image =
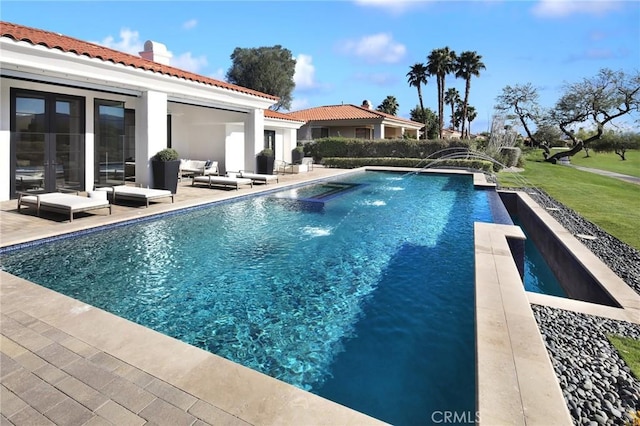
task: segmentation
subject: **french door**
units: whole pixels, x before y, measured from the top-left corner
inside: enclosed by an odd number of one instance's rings
[[[11,192],[14,197],[19,192],[51,192],[62,188],[79,190],[84,188],[85,153],[85,107],[84,98],[52,93],[11,89],[11,172],[13,176]]]

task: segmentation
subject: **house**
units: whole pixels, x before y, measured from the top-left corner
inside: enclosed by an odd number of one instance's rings
[[[459,131],[453,128],[443,128],[442,131],[442,138],[445,139],[455,139],[453,138],[461,139],[462,135],[463,134]]]
[[[424,124],[377,111],[371,108],[370,102],[365,100],[361,106],[349,104],[323,106],[287,113],[291,117],[305,122],[298,132],[298,141],[307,141],[327,137],[340,137],[371,139],[393,139],[405,136],[417,139],[419,131]]]
[[[276,158],[289,161],[297,138],[297,129],[305,123],[290,116],[268,110],[279,98],[270,95],[193,73],[170,66],[170,55],[163,44],[147,40],[139,57],[56,33],[7,22],[0,23],[0,200],[15,198],[18,191],[44,190],[53,191],[62,187],[89,191],[96,185],[123,183],[125,178],[144,186],[151,185],[150,159],[163,148],[172,147],[184,158],[218,161],[221,170],[256,169],[256,154],[266,147],[274,149]]]

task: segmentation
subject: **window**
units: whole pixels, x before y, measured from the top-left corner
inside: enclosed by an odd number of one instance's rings
[[[273,150],[275,153],[275,146],[276,132],[272,130],[264,130],[264,148]]]
[[[329,129],[327,128],[316,127],[311,129],[312,137],[312,139],[316,139],[325,138],[329,137]]]
[[[372,139],[371,134],[371,129],[367,128],[356,128],[355,131],[355,136],[356,138],[365,139]]]

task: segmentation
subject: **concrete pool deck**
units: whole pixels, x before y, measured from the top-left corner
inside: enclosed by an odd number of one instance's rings
[[[374,425],[382,422],[106,312],[0,271],[0,414],[0,424],[174,424],[287,425],[291,424]],[[477,227],[476,252],[487,258],[477,263],[477,309],[482,315],[477,321],[478,405],[482,424],[557,424],[572,424],[547,355],[529,305],[535,303],[524,290],[506,246],[505,234],[513,235],[515,227],[485,228],[484,224]],[[15,200],[0,203],[0,247],[161,213],[351,172],[317,167],[310,174],[280,175],[280,184],[229,191],[190,186],[188,181],[181,183],[175,202],[161,200],[147,208],[138,205],[114,206],[111,217],[100,212],[81,214],[71,223],[62,215],[48,215],[40,219],[31,213],[17,214]],[[481,175],[474,175],[474,182],[481,186],[489,186]],[[577,309],[584,309],[585,302],[563,302]],[[535,349],[531,354],[528,349],[533,340]],[[598,312],[606,308],[596,305]]]

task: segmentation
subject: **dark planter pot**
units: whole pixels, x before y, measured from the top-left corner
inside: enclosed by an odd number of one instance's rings
[[[261,174],[265,174],[272,175],[274,167],[274,157],[270,156],[261,156],[260,154],[257,158],[257,173]]]
[[[301,164],[302,160],[304,156],[304,152],[300,152],[299,150],[295,149],[293,150],[292,151],[292,163],[295,164]]]
[[[178,177],[180,162],[180,160],[168,161],[155,161],[151,161],[153,177],[153,189],[163,189],[170,190],[174,195],[177,191]]]

